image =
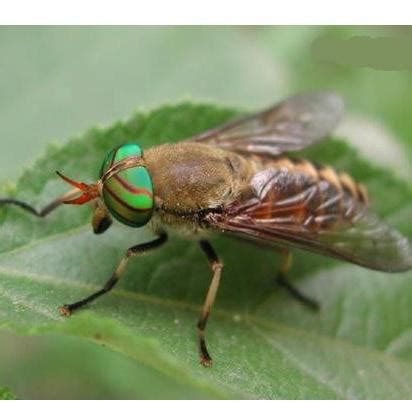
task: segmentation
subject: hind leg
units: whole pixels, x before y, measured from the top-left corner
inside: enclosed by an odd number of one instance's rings
[[[281,249],[277,252],[279,252],[281,256],[281,261],[279,270],[276,277],[276,281],[278,285],[282,287],[294,298],[312,310],[317,311],[321,308],[317,301],[307,296],[298,289],[288,280],[287,275],[290,269],[292,262],[292,256],[291,252],[287,249]]]

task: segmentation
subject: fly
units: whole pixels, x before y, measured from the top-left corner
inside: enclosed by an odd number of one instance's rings
[[[207,347],[205,333],[207,322],[218,291],[223,265],[208,238],[214,233],[243,238],[272,248],[280,253],[281,260],[276,279],[290,294],[313,309],[318,309],[318,303],[301,292],[290,283],[286,276],[291,264],[291,248],[301,248],[383,272],[401,272],[412,268],[412,246],[405,237],[377,217],[370,209],[366,188],[344,173],[327,166],[316,165],[308,160],[289,157],[284,153],[298,151],[327,137],[343,115],[343,100],[333,93],[318,92],[294,96],[262,112],[230,122],[179,143],[159,145],[144,152],[137,143],[126,143],[110,151],[102,163],[99,182],[92,184],[80,183],[58,174],[74,188],[39,211],[26,202],[10,198],[0,199],[0,204],[13,204],[38,217],[44,217],[63,204],[79,205],[92,202],[94,209],[92,224],[95,234],[104,233],[110,226],[113,218],[126,225],[138,228],[149,224],[156,236],[155,240],[130,247],[102,289],[83,299],[59,308],[61,313],[67,316],[111,290],[125,272],[129,259],[142,253],[162,246],[167,240],[170,229],[197,240],[209,263],[212,273],[212,278],[197,325],[200,361],[203,366],[211,366],[212,360]]]

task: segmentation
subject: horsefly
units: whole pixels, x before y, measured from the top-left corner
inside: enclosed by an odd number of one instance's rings
[[[172,229],[191,239],[197,239],[210,264],[212,278],[198,323],[198,340],[201,364],[208,367],[213,363],[206,342],[205,329],[219,287],[223,266],[209,239],[209,234],[218,233],[227,236],[240,237],[280,252],[281,261],[276,280],[294,297],[314,310],[318,308],[318,303],[305,295],[290,283],[286,276],[291,264],[290,248],[296,247],[350,262],[376,270],[388,272],[401,272],[412,268],[412,246],[405,237],[378,218],[369,208],[366,188],[352,179],[347,173],[335,171],[332,167],[316,165],[308,160],[283,154],[302,149],[328,136],[343,114],[343,100],[333,93],[319,92],[294,96],[262,112],[235,120],[176,144],[165,144],[148,149],[145,153],[137,143],[126,143],[110,151],[103,162],[100,173],[100,180],[94,184],[80,183],[59,174],[68,183],[74,187],[71,191],[53,201],[40,212],[25,202],[11,198],[0,199],[0,204],[13,204],[38,217],[44,217],[63,204],[79,205],[89,202],[94,203],[93,229],[96,234],[102,233],[110,227],[113,217],[122,223],[136,228],[149,225],[156,236],[155,240],[130,247],[102,289],[81,300],[61,306],[60,311],[65,317],[112,289],[123,274],[130,258],[163,245],[168,239],[168,230]]]

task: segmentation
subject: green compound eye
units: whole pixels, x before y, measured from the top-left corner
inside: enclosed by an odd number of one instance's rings
[[[114,217],[121,222],[129,226],[136,227],[144,226],[151,218],[154,206],[153,193],[153,186],[151,177],[145,166],[136,166],[122,171],[113,176],[104,183],[102,192],[104,201],[109,210]],[[102,166],[100,174],[100,178],[116,163],[131,157],[143,157],[143,151],[139,145],[133,143],[129,143],[112,150],[107,154]]]

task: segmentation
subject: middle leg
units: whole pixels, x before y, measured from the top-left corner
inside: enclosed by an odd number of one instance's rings
[[[208,351],[206,342],[205,333],[207,322],[217,294],[223,267],[223,263],[219,259],[211,244],[206,240],[200,240],[200,247],[206,255],[213,272],[213,276],[209,288],[198,323],[199,353],[200,351],[200,362],[203,366],[208,367],[212,366],[212,359]]]

